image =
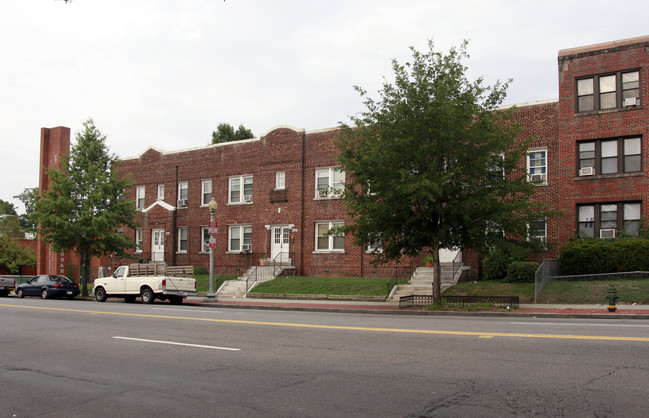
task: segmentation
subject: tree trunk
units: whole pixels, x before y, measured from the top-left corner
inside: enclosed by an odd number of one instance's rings
[[[433,291],[433,298],[434,302],[441,302],[441,271],[439,253],[439,244],[435,243],[432,253],[434,261],[434,268]]]
[[[82,286],[81,293],[82,296],[88,296],[88,281],[90,270],[90,259],[88,250],[85,249],[81,251],[81,278],[80,276]]]

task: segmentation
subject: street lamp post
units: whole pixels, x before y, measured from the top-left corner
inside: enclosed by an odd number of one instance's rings
[[[214,218],[215,212],[218,206],[213,196],[211,200],[208,204],[208,207],[210,211],[210,223],[208,233],[209,231],[210,239],[209,245],[210,251],[210,256],[209,279],[209,290],[207,296],[208,299],[215,299],[214,282],[214,253],[215,241],[214,236],[216,233],[216,226],[214,222]]]

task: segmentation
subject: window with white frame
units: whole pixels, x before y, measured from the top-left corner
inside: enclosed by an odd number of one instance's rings
[[[157,200],[164,200],[165,196],[165,185],[163,184],[159,184],[157,188]]]
[[[315,251],[335,251],[340,252],[344,251],[344,234],[334,235],[329,235],[330,230],[335,227],[343,226],[345,222],[337,221],[328,221],[326,222],[317,222],[315,225],[315,235],[316,242]]]
[[[202,205],[206,205],[211,201],[212,195],[212,180],[203,180],[201,190],[202,188]]]
[[[136,253],[140,253],[142,252],[143,244],[143,229],[136,229],[135,232],[135,239],[136,247],[135,251]]]
[[[285,171],[280,171],[276,172],[276,178],[275,189],[277,190],[281,190],[285,189]]]
[[[137,186],[136,191],[136,208],[139,209],[144,209],[145,205],[145,186]]]
[[[639,234],[641,215],[641,202],[615,202],[613,203],[606,203],[579,205],[577,208],[578,222],[578,236],[581,238],[613,238],[621,232],[634,236],[638,236]]]
[[[178,252],[181,253],[185,253],[187,252],[188,240],[188,232],[187,227],[179,227],[178,230]]]
[[[642,171],[642,152],[641,137],[635,136],[636,137],[617,138],[586,141],[582,141],[578,142],[579,176],[587,176],[597,174],[618,174],[638,172]]]
[[[188,182],[180,182],[178,186],[178,202],[177,206],[180,207],[187,207],[188,205]]]
[[[369,243],[366,251],[369,253],[381,253],[383,250],[382,245],[382,241],[380,237],[375,240]]]
[[[528,150],[527,157],[527,163],[528,181],[536,183],[546,184],[548,179],[547,178],[547,148],[540,148]]]
[[[202,243],[201,248],[201,252],[209,252],[210,248],[209,247],[210,234],[209,233],[209,227],[207,226],[202,226],[201,229]]]
[[[253,175],[247,175],[245,176],[238,176],[229,178],[229,203],[252,203],[253,199]]]
[[[252,225],[229,225],[228,228],[228,252],[240,252],[246,250],[250,250],[252,247]]]
[[[319,168],[315,170],[316,177],[316,181],[315,198],[340,197],[344,191],[345,175],[344,169],[340,167],[328,167],[326,168]]]
[[[617,109],[640,105],[640,71],[635,71],[619,72],[611,74],[606,74],[576,79],[577,97],[577,112],[585,112],[598,110]]]
[[[547,243],[547,222],[545,218],[541,218],[532,222],[528,226],[528,241],[536,241],[544,243]]]

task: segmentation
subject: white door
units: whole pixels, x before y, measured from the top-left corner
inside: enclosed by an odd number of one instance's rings
[[[152,240],[151,257],[151,261],[155,262],[156,261],[164,261],[164,229],[152,229]]]
[[[272,233],[271,242],[271,260],[291,265],[291,261],[289,257],[290,236],[291,228],[287,226],[273,226],[271,229]]]
[[[449,262],[447,263],[453,262],[460,250],[456,249],[440,249],[439,253],[440,261],[441,262]]]

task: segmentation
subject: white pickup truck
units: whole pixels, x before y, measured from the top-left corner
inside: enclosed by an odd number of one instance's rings
[[[0,277],[0,296],[7,297],[10,291],[15,289],[15,279],[13,278]]]
[[[111,276],[94,279],[93,291],[97,301],[104,302],[109,297],[124,298],[126,302],[134,302],[139,295],[143,303],[153,303],[154,299],[168,300],[173,304],[180,304],[188,296],[196,295],[196,281],[193,277],[193,267],[189,266],[168,267],[152,264],[134,264],[127,266],[119,266]]]

